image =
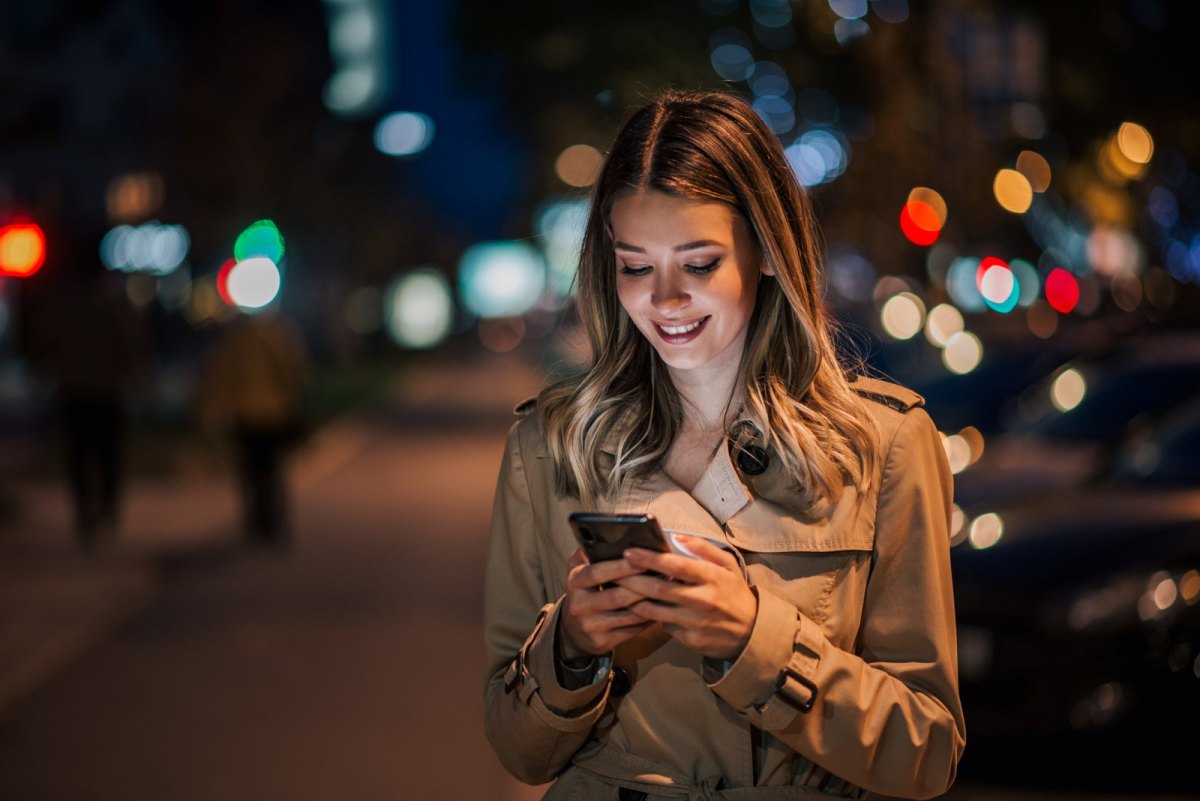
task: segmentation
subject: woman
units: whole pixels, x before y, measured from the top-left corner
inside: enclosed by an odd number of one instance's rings
[[[486,585],[487,735],[507,769],[530,784],[558,779],[546,799],[738,798],[863,797],[868,791],[924,799],[944,792],[952,782],[965,737],[957,690],[954,618],[948,557],[950,478],[938,434],[915,393],[882,381],[846,375],[838,363],[821,297],[820,256],[812,210],[774,137],[746,103],[727,94],[669,92],[636,111],[618,135],[597,182],[580,258],[578,306],[595,358],[589,370],[543,391],[510,433],[497,491]],[[579,510],[651,514],[698,558],[631,548],[622,559],[588,564],[567,527],[568,513]]]

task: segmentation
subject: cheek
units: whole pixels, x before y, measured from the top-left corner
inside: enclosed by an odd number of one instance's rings
[[[628,314],[637,307],[638,295],[637,290],[625,283],[619,283],[617,287],[617,296],[620,305]]]

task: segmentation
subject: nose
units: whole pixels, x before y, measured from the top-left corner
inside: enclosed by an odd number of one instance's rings
[[[691,298],[684,285],[682,278],[675,269],[655,270],[655,280],[651,297],[651,302],[657,312],[669,314],[685,308],[690,304]]]

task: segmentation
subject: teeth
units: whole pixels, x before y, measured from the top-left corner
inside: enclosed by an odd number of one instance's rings
[[[682,326],[660,326],[666,334],[674,336],[688,333],[698,328],[703,321],[701,320]]]

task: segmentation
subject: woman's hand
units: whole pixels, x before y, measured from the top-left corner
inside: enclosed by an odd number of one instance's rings
[[[672,534],[684,546],[699,558],[695,559],[672,553],[659,553],[642,549],[629,549],[624,560],[639,573],[618,579],[619,586],[644,598],[628,608],[647,622],[659,622],[667,633],[695,652],[714,659],[737,659],[747,643],[757,614],[757,599],[747,584],[735,557],[701,537]],[[668,578],[645,574],[641,571],[652,571]]]
[[[576,549],[569,558],[565,597],[561,608],[559,624],[559,656],[567,662],[576,662],[588,657],[606,654],[620,644],[654,624],[628,609],[629,605],[643,600],[643,596],[633,590],[613,584],[641,572],[644,568],[632,566],[627,559],[605,561],[590,565],[582,549]]]

